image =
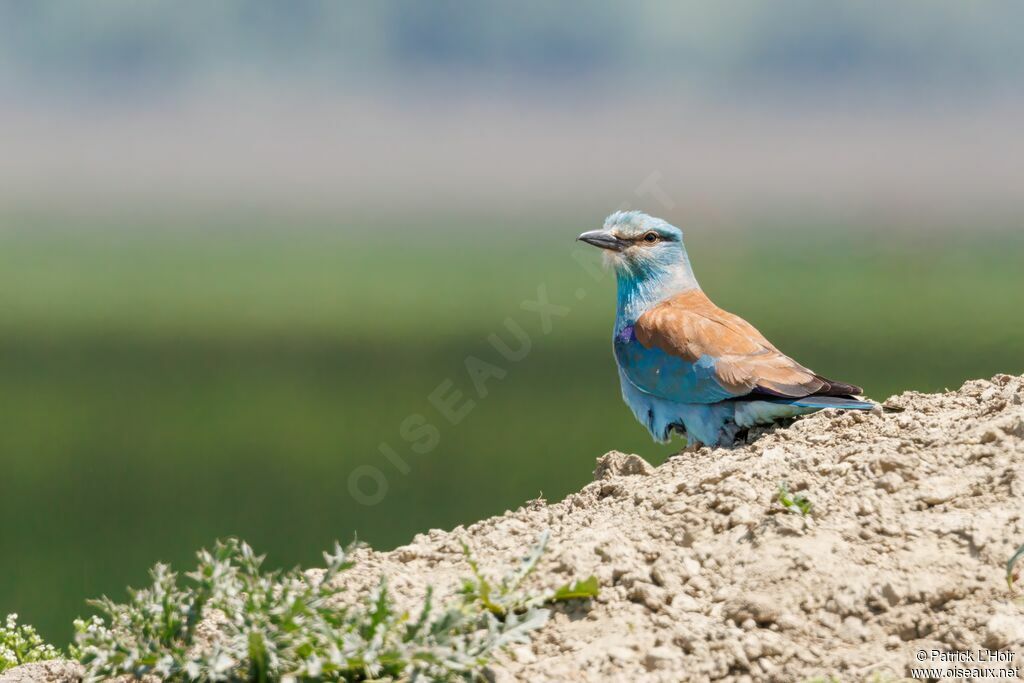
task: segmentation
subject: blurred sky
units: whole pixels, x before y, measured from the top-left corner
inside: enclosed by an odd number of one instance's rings
[[[850,3],[809,0],[710,2],[335,3],[327,0],[222,2],[38,2],[23,0],[0,3],[0,207],[15,211],[62,207],[73,211],[129,206],[204,206],[403,213],[431,210],[528,213],[545,208],[606,212],[632,197],[635,187],[654,173],[675,203],[729,222],[755,212],[838,215],[881,213],[913,222],[1018,211],[1024,170],[1024,136],[1019,135],[1024,77],[1024,5],[1012,2],[907,1]]]

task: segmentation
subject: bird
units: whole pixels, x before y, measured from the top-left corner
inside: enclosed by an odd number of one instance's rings
[[[601,229],[582,233],[577,239],[602,249],[617,278],[617,303],[613,337],[613,349],[624,401],[657,442],[669,442],[673,432],[684,434],[688,448],[731,446],[742,433],[756,425],[764,425],[829,408],[866,411],[875,408],[874,402],[860,398],[862,387],[825,378],[781,352],[747,321],[716,306],[700,288],[683,242],[683,231],[661,219],[636,211],[619,211],[609,215]]]

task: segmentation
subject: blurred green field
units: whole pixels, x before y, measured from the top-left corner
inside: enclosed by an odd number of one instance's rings
[[[611,449],[634,451],[658,462],[676,449],[652,443],[621,402],[609,345],[614,283],[608,273],[597,279],[572,254],[588,252],[572,240],[595,216],[545,224],[440,219],[414,227],[372,219],[301,219],[245,225],[225,217],[65,226],[58,218],[8,216],[0,230],[0,613],[15,611],[60,643],[70,636],[70,619],[85,612],[84,599],[143,583],[146,569],[158,559],[186,567],[194,550],[218,537],[238,534],[269,554],[273,564],[318,563],[320,549],[355,535],[381,548],[396,545],[429,528],[469,523],[541,494],[555,500],[589,481],[594,458]],[[877,226],[777,226],[766,222],[741,231],[691,225],[686,237],[698,276],[713,300],[752,321],[782,348],[825,375],[862,384],[877,399],[907,388],[936,391],[972,377],[1024,370],[1024,236],[1019,229],[916,231]],[[459,425],[447,423],[426,398],[444,379],[475,399],[463,362],[472,354],[507,371]],[[530,334],[533,350],[519,363],[504,362],[485,341],[510,316]],[[388,493],[377,506],[362,506],[349,495],[348,475],[362,463],[377,466],[387,479]],[[424,456],[413,452],[398,431],[411,413],[420,413],[441,432],[438,447]],[[537,315],[520,307],[541,286],[570,312],[545,335]],[[406,475],[378,451],[381,442],[390,444],[409,465]]]

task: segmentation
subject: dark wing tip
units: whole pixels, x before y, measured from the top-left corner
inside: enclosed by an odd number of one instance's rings
[[[815,393],[815,395],[832,396],[859,395],[863,394],[863,389],[859,386],[828,379],[819,375],[814,375],[820,380],[825,382],[825,386]]]

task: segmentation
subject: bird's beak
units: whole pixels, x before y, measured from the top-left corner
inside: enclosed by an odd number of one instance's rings
[[[608,250],[617,251],[622,251],[627,243],[608,232],[601,230],[595,230],[580,234],[576,240],[583,241],[597,247]]]

